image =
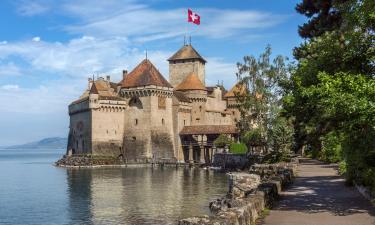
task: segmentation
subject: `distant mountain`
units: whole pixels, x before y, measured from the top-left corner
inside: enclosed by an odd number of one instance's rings
[[[59,149],[66,148],[67,144],[67,138],[53,137],[49,138],[46,138],[36,142],[33,142],[20,145],[17,145],[5,147],[5,149]]]

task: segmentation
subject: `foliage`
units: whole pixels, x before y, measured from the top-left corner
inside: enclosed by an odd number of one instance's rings
[[[293,120],[294,128],[295,151],[301,150],[303,146],[308,146],[308,152],[313,155],[329,161],[336,161],[341,160],[340,169],[346,175],[348,180],[369,186],[375,189],[375,99],[375,29],[375,2],[371,0],[341,0],[335,1],[305,0],[297,6],[297,10],[311,18],[307,25],[302,27],[305,33],[300,35],[309,39],[294,50],[294,55],[299,62],[292,74],[290,81],[283,84],[286,94],[283,99],[283,116]],[[338,14],[341,20],[337,23],[330,20],[330,12]]]
[[[246,94],[242,93],[236,96],[239,103],[239,109],[241,113],[241,119],[238,124],[241,132],[242,140],[247,146],[251,150],[255,147],[259,149],[277,151],[281,151],[287,148],[290,148],[292,139],[290,138],[291,134],[290,129],[292,124],[285,123],[279,115],[281,107],[281,98],[283,91],[280,86],[288,80],[288,73],[292,67],[284,62],[288,59],[279,55],[271,61],[271,47],[267,46],[264,53],[261,54],[257,60],[254,56],[244,56],[244,63],[238,63],[238,72],[237,76],[239,80],[239,84],[246,88]]]
[[[343,139],[341,135],[336,132],[330,132],[322,138],[322,150],[319,159],[329,163],[336,163],[341,161],[342,159],[342,143]]]
[[[272,147],[273,151],[280,152],[284,154],[289,154],[291,150],[293,141],[293,133],[292,124],[286,118],[278,116],[275,120],[273,120],[272,128],[268,130],[268,140],[270,144]]]
[[[341,175],[345,175],[347,170],[347,165],[345,161],[341,161],[339,164],[339,174]]]
[[[237,75],[240,84],[246,87],[246,94],[237,95],[237,100],[241,103],[239,108],[241,115],[240,128],[242,132],[248,131],[255,127],[260,127],[262,132],[266,132],[272,119],[275,118],[275,110],[277,110],[280,105],[280,99],[281,89],[278,83],[287,79],[288,68],[285,64],[286,57],[278,56],[271,62],[270,58],[271,54],[271,50],[270,46],[267,46],[264,53],[263,52],[257,60],[254,56],[245,56],[242,63],[237,63],[238,71]],[[264,133],[262,136],[266,136]]]
[[[248,131],[244,134],[242,140],[243,138],[244,144],[245,142],[247,146],[260,146],[264,145],[265,139],[262,135],[263,133],[261,128],[255,128]]]
[[[230,153],[237,154],[246,154],[248,150],[248,149],[244,143],[233,143],[231,144],[229,149]]]
[[[299,27],[299,34],[305,38],[309,38],[320,35],[327,31],[331,31],[341,26],[342,20],[340,11],[336,7],[335,9],[333,2],[336,0],[305,0],[299,4],[297,4],[296,8],[297,12],[305,15],[310,18],[308,22]],[[340,0],[340,2],[344,2],[348,0]]]
[[[226,135],[225,134],[221,134],[218,136],[219,137],[215,139],[214,144],[216,147],[223,148],[226,146],[230,145],[232,142],[230,138]]]

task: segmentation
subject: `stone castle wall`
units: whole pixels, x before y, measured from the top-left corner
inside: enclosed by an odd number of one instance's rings
[[[146,97],[140,97],[138,98],[141,104],[133,105],[129,105],[129,106],[125,113],[124,124],[124,136],[123,140],[124,152],[124,158],[129,162],[146,162],[152,158],[151,150],[151,138],[150,125],[152,121],[150,116],[151,112],[151,107],[150,98]],[[126,100],[130,101],[131,97]]]
[[[70,123],[69,127],[70,127],[69,135],[68,139],[69,139],[68,143],[67,150],[74,154],[84,154],[91,153],[92,146],[91,145],[91,140],[92,136],[91,127],[92,122],[91,111],[87,110],[85,111],[80,111],[79,113],[75,113],[70,115]]]
[[[119,107],[112,105],[106,105],[92,111],[92,153],[95,155],[109,155],[117,157],[123,154],[123,148],[122,144],[123,140],[124,132],[125,107]]]
[[[204,86],[205,84],[205,65],[201,62],[198,60],[186,60],[181,62],[171,63],[169,65],[169,78],[170,84],[174,87],[175,87],[179,84],[189,75],[193,72],[195,72],[202,83]]]

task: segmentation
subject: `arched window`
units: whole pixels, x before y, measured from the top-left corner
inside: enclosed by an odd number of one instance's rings
[[[201,113],[202,109],[202,106],[199,106],[199,110]]]
[[[135,125],[138,125],[138,119],[135,119]]]
[[[162,125],[166,124],[165,123],[164,119],[162,117]]]
[[[133,108],[143,109],[143,106],[141,101],[138,97],[134,97],[130,99],[129,103],[129,107],[135,107]]]

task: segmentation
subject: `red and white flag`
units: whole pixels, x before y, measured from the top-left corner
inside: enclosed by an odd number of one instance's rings
[[[194,12],[190,9],[188,9],[188,22],[191,22],[197,25],[200,25],[200,16],[198,14]]]

